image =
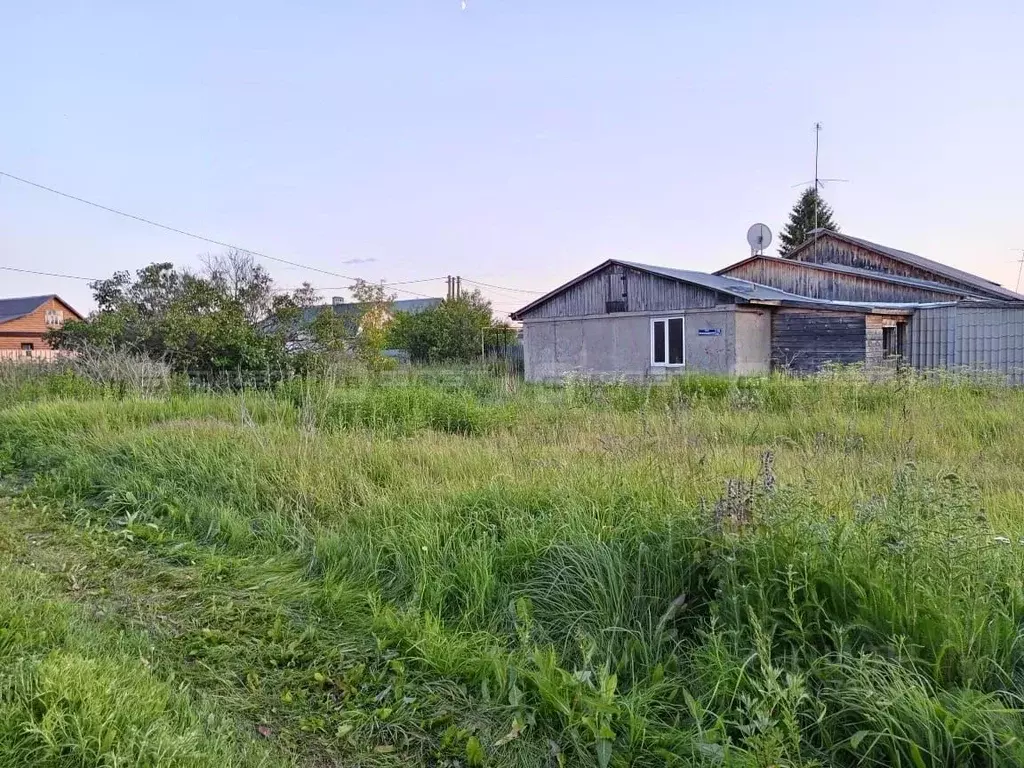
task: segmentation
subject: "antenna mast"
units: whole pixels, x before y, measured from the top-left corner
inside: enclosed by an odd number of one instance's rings
[[[809,184],[813,184],[813,229],[814,253],[816,258],[818,253],[818,235],[819,221],[820,189],[824,188],[825,184],[833,182],[847,182],[847,179],[829,178],[820,178],[819,173],[820,141],[820,134],[823,127],[821,122],[814,122],[815,138],[814,179],[793,185],[794,188],[805,188]]]
[[[817,231],[818,223],[818,192],[820,184],[818,167],[819,165],[819,139],[822,128],[821,122],[815,122],[814,126],[815,132],[815,161],[814,184],[814,227]]]
[[[1024,270],[1024,249],[1012,249],[1015,251],[1019,251],[1021,254],[1021,258],[1017,260],[1020,265],[1018,271],[1018,275],[1015,290],[1015,292],[1019,292],[1021,277]]]
[[[813,249],[816,261],[818,254],[818,218],[819,196],[819,188],[821,183],[819,179],[819,145],[820,133],[822,129],[822,123],[819,121],[814,123],[815,137],[815,161],[814,184],[813,188],[814,192],[814,245]]]

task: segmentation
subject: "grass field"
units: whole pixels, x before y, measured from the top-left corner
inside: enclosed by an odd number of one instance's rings
[[[479,374],[428,372],[376,381],[289,382],[272,392],[201,394],[175,389],[143,396],[71,375],[0,375],[0,766],[336,765],[537,766],[549,765],[902,766],[1024,764],[1024,392],[956,379],[868,381],[849,371],[804,380],[683,378],[659,387],[571,383],[563,388],[532,386]]]

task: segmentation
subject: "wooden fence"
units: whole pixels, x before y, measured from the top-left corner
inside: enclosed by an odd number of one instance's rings
[[[12,360],[21,361],[50,361],[67,358],[73,356],[72,353],[61,350],[50,350],[34,349],[32,350],[0,350],[0,361]]]

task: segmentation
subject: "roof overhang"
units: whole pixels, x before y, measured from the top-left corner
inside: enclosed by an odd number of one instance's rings
[[[795,262],[795,256],[823,239],[832,239],[861,248],[911,267],[929,272],[935,275],[973,288],[988,298],[997,298],[1012,301],[1024,301],[1024,296],[1008,289],[988,279],[919,255],[893,248],[838,232],[818,229],[811,232],[809,238],[782,258]]]
[[[739,267],[760,260],[776,263],[783,263],[790,267],[844,275],[878,282],[915,288],[937,293],[942,293],[959,298],[979,295],[966,290],[945,284],[901,276],[833,264],[824,264],[799,261],[787,258],[770,256],[762,254],[754,254],[718,270],[714,274],[721,275]]]

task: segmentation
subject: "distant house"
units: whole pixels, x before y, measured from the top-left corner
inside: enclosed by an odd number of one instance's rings
[[[340,297],[334,297],[330,304],[315,305],[303,308],[301,315],[295,322],[297,332],[296,336],[300,339],[298,346],[302,347],[303,329],[308,328],[322,312],[329,311],[344,319],[347,332],[354,336],[358,332],[360,320],[367,308],[367,304],[355,302],[346,302]],[[415,314],[437,307],[444,301],[440,298],[423,298],[419,299],[396,300],[389,303],[388,316],[403,312]],[[277,320],[269,319],[262,324],[263,331],[274,334],[281,329]]]
[[[819,231],[785,258],[754,255],[711,274],[611,259],[511,314],[523,323],[526,377],[537,381],[577,374],[605,377],[658,377],[693,371],[742,375],[781,369],[810,373],[830,363],[861,363],[870,367],[894,364],[900,360],[920,368],[975,366],[1004,372],[1016,381],[1024,381],[1024,297],[991,281],[920,256],[838,233]]]
[[[48,295],[0,299],[0,358],[52,357],[54,353],[45,340],[45,334],[49,330],[61,327],[67,319],[82,320],[82,316],[58,296]]]
[[[322,311],[329,310],[346,320],[351,332],[356,333],[359,320],[367,309],[369,305],[357,302],[346,302],[340,297],[334,297],[331,303],[304,308],[300,323],[308,326]],[[443,300],[439,298],[421,298],[417,299],[396,300],[389,303],[388,308],[389,317],[401,312],[416,314],[439,306]]]

